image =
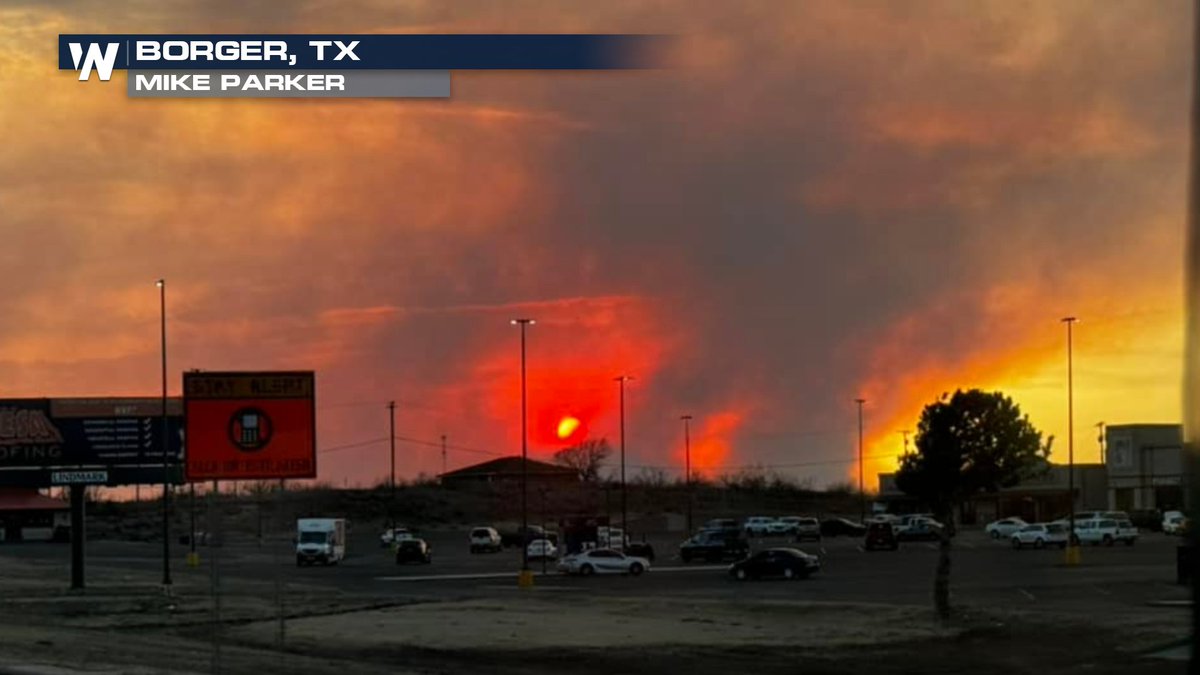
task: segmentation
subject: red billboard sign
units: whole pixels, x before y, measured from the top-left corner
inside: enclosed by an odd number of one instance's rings
[[[184,374],[185,460],[187,481],[316,478],[315,381],[312,371],[297,372],[190,372]]]

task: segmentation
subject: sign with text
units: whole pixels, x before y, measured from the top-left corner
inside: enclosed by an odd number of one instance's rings
[[[188,443],[185,472],[188,481],[219,480],[244,480],[316,477],[315,396],[315,377],[312,371],[296,372],[192,372],[184,374],[184,410]]]
[[[163,402],[161,398],[69,398],[65,399],[0,399],[0,468],[37,468],[160,464],[180,461],[182,449],[182,406],[179,399],[168,399],[165,429],[163,417]]]
[[[70,485],[74,484],[95,485],[105,485],[109,479],[108,472],[104,470],[93,470],[89,471],[56,471],[51,473],[51,483],[54,485]]]

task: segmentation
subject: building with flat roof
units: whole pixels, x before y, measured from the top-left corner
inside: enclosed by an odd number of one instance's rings
[[[1138,510],[1169,510],[1185,508],[1185,484],[1186,465],[1183,447],[1182,424],[1127,424],[1107,426],[1105,430],[1105,462],[1108,472],[1108,509],[1132,512]]]

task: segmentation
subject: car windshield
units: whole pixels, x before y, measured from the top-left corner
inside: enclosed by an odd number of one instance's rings
[[[485,529],[476,529],[471,532],[471,536],[478,538],[485,538],[490,537],[491,533]]]
[[[329,537],[328,533],[320,531],[304,531],[299,534],[299,542],[307,544],[321,544],[326,543]]]

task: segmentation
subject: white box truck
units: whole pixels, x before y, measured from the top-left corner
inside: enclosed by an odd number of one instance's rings
[[[296,555],[297,566],[310,565],[318,563],[325,565],[334,565],[345,557],[345,520],[332,518],[306,518],[297,520]]]

